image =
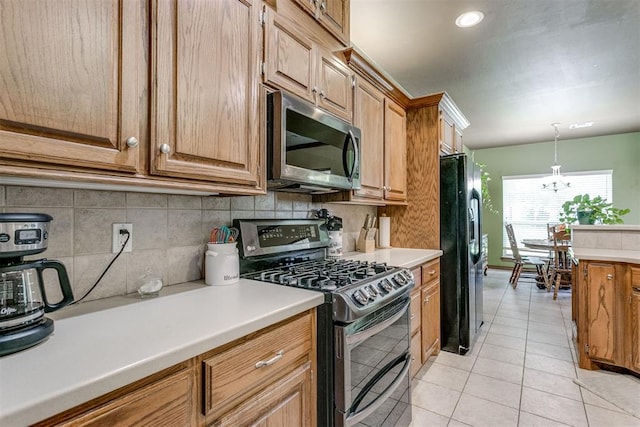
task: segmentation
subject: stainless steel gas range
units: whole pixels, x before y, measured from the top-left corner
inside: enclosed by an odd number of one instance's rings
[[[325,259],[325,250],[329,243],[329,237],[324,220],[302,219],[298,220],[234,220],[234,226],[240,230],[240,270],[242,277],[278,285],[299,287],[325,293],[325,303],[318,307],[317,349],[318,353],[318,426],[393,426],[410,421],[410,324],[409,317],[410,291],[414,284],[413,277],[409,270],[384,264],[359,261]]]

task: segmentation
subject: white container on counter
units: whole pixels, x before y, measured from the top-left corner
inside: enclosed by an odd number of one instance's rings
[[[378,245],[381,248],[390,248],[390,217],[384,216],[379,216],[378,223],[379,230],[378,235],[379,240]]]
[[[239,256],[235,241],[231,243],[207,243],[208,250],[205,255],[205,284],[214,286],[235,284],[239,281]]]

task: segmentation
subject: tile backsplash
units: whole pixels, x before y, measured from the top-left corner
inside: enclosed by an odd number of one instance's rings
[[[75,297],[79,298],[90,288],[114,256],[111,251],[113,223],[133,223],[133,249],[131,253],[123,253],[85,301],[136,292],[136,280],[148,270],[162,276],[165,286],[202,278],[202,259],[211,229],[216,226],[231,224],[233,218],[309,218],[313,209],[327,208],[331,214],[344,218],[343,246],[345,252],[355,250],[355,241],[366,214],[376,215],[376,207],[333,204],[313,204],[309,195],[271,192],[261,196],[209,197],[142,193],[17,186],[0,186],[0,212],[20,212],[47,213],[53,217],[47,251],[37,256],[60,260],[67,268]]]

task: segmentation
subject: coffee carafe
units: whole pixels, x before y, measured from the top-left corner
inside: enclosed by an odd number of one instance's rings
[[[26,256],[45,252],[48,241],[49,225],[53,218],[45,214],[5,213],[0,215],[0,357],[28,348],[45,340],[54,330],[53,321],[45,317],[44,314],[66,306],[74,300],[66,269],[61,262],[47,259],[31,260],[22,260]],[[53,270],[56,274],[62,297],[59,301],[50,301],[47,295],[43,276],[46,270]]]

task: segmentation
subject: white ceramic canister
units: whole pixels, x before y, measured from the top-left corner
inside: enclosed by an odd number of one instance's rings
[[[239,256],[235,241],[231,243],[207,243],[208,250],[205,255],[205,283],[208,285],[229,285],[239,282]]]
[[[342,230],[327,231],[329,235],[330,241],[329,246],[327,250],[327,258],[332,259],[337,259],[341,258],[343,254],[342,235]]]

